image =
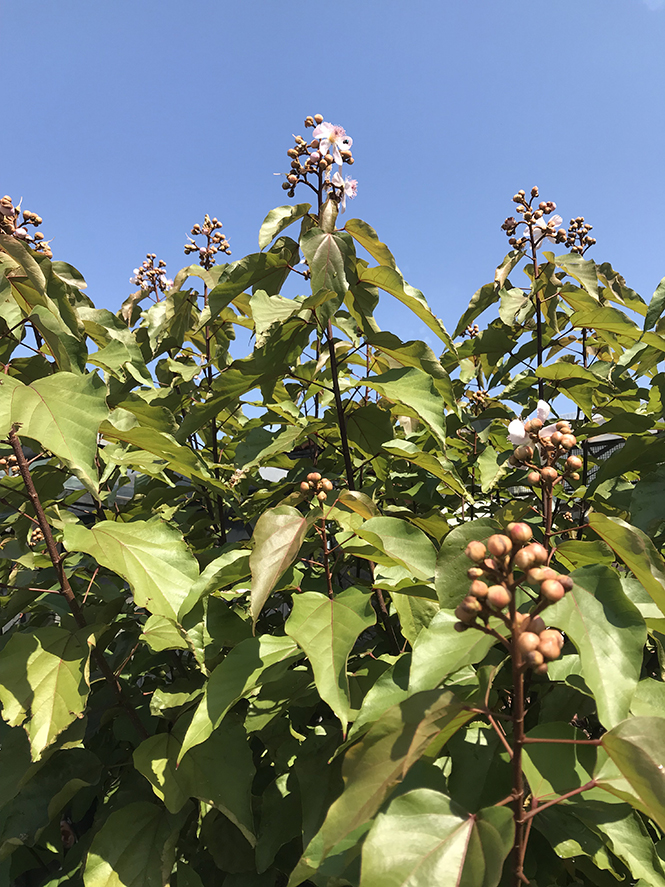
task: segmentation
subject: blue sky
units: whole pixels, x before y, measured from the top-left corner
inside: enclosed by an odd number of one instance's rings
[[[588,256],[612,263],[647,300],[665,273],[663,208],[665,204],[665,0],[411,0],[358,0],[354,3],[296,4],[267,0],[117,0],[107,3],[73,0],[18,2],[0,0],[0,30],[5,56],[0,190],[42,215],[55,255],[82,270],[95,303],[116,310],[132,289],[128,278],[148,250],[167,260],[169,276],[189,262],[181,251],[189,228],[207,212],[222,219],[235,259],[257,249],[258,229],[268,210],[287,201],[274,172],[287,170],[291,133],[303,133],[303,117],[319,112],[353,136],[358,196],[347,208],[347,216],[366,219],[390,246],[409,281],[423,290],[435,310],[451,329],[477,287],[489,280],[508,247],[500,223],[512,212],[511,194],[538,183],[542,199],[553,199],[565,221],[580,214],[593,224],[598,243]],[[386,296],[378,318],[405,338],[429,338],[426,330]]]

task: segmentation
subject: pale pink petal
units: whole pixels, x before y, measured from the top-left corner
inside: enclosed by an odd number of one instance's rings
[[[539,400],[537,406],[536,414],[537,418],[544,422],[548,418],[550,414],[550,407],[548,403],[543,400]]]
[[[525,431],[524,425],[520,419],[513,419],[508,426],[508,439],[513,445],[518,446],[526,444],[530,441],[530,436]]]
[[[335,128],[331,123],[327,122],[323,122],[314,129],[312,134],[314,139],[328,139],[333,132]]]
[[[333,159],[338,165],[342,166],[342,159],[339,147],[337,143],[333,141],[332,145],[331,152]]]
[[[545,427],[539,431],[539,436],[542,438],[549,438],[557,429],[556,424],[552,424]]]

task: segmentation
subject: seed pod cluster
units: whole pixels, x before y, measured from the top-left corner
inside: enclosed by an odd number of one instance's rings
[[[543,545],[533,540],[533,531],[527,523],[517,522],[508,525],[506,532],[492,535],[485,543],[475,540],[468,544],[465,553],[474,564],[467,572],[470,582],[469,593],[455,610],[457,630],[463,631],[475,624],[479,618],[487,626],[490,616],[500,616],[506,624],[512,627],[517,646],[522,654],[525,667],[532,668],[538,675],[547,672],[547,662],[559,657],[564,640],[560,632],[548,628],[538,612],[561,599],[573,586],[572,580],[547,566],[548,552]],[[523,572],[528,583],[539,588],[540,599],[535,615],[517,613],[514,625],[504,612],[510,606],[516,583],[514,573],[515,568]]]
[[[0,458],[0,469],[4,469],[8,474],[14,473],[18,473],[19,470],[16,456],[12,454],[7,457]]]
[[[317,181],[323,178],[328,182],[334,161],[333,153],[323,153],[319,150],[321,146],[321,139],[315,137],[309,142],[300,135],[294,135],[294,145],[286,151],[290,161],[290,169],[282,186],[283,190],[287,191],[289,197],[294,197],[296,186],[301,182],[312,185],[306,176],[313,175]],[[340,155],[342,164],[353,165],[354,159],[351,150],[351,139],[341,139],[345,134],[341,127],[337,127],[340,131]],[[325,121],[321,114],[306,116],[304,123],[305,128],[315,128]]]
[[[300,483],[299,488],[302,495],[310,495],[314,493],[318,501],[322,503],[327,500],[327,496],[333,489],[333,482],[326,478],[323,478],[319,472],[310,472],[307,476],[305,480]]]
[[[533,445],[525,444],[517,445],[509,460],[510,464],[516,467],[527,467],[531,469],[527,475],[527,483],[533,486],[540,485],[546,489],[550,489],[564,478],[579,480],[578,470],[582,467],[582,460],[576,456],[568,454],[578,443],[569,422],[561,420],[554,426],[549,426],[544,430],[542,420],[535,418],[524,423],[524,431],[532,437]],[[540,455],[540,465],[536,465],[532,462],[536,447]],[[562,457],[566,457],[563,469],[556,468],[556,464]]]
[[[44,535],[42,529],[39,527],[35,527],[32,531],[30,535],[28,543],[30,547],[34,547],[38,544],[44,540]]]

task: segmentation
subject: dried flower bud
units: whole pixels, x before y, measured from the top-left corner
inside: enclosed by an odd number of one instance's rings
[[[321,491],[317,494],[317,498],[319,502],[325,502],[327,499],[327,494],[325,491]]]
[[[321,474],[317,472],[310,472],[307,476],[306,480],[311,481],[316,481],[314,482],[321,480]]]
[[[314,117],[315,122],[318,124],[322,123],[324,119],[322,115],[318,114],[317,113]]]

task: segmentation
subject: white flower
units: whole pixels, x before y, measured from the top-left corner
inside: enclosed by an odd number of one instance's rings
[[[353,199],[357,193],[357,180],[352,179],[348,176],[343,178],[340,172],[336,171],[332,176],[331,181],[332,185],[341,190],[341,209],[343,213],[345,210],[347,197]]]
[[[167,278],[163,273],[160,277],[160,282],[161,286],[165,289],[170,289],[173,285],[173,280]]]
[[[533,223],[533,228],[534,244],[536,249],[540,248],[546,238],[554,244],[556,241],[556,231],[563,223],[563,218],[559,215],[553,215],[547,221],[542,217]]]
[[[326,122],[323,122],[314,129],[312,134],[315,139],[320,139],[319,151],[321,155],[325,155],[330,151],[334,161],[341,166],[342,164],[341,150],[349,150],[352,144],[352,139],[347,136],[343,127]]]
[[[508,430],[508,439],[513,445],[518,446],[524,445],[531,442],[531,436],[525,429],[524,423],[519,419],[514,419],[509,423]],[[539,400],[537,405],[536,414],[536,418],[543,422],[549,417],[551,410],[549,405],[544,400]],[[556,430],[556,423],[542,428],[539,432],[539,437],[544,438],[550,437]]]

